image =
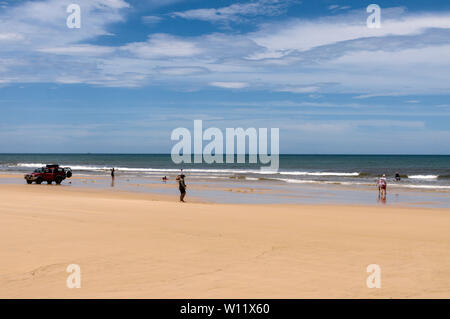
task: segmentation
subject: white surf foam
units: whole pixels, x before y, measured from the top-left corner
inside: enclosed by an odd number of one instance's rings
[[[311,184],[309,183],[317,184],[321,184],[340,185],[362,185],[369,186],[373,185],[373,184],[361,182],[354,182],[334,181],[329,181],[309,180],[289,179],[278,178],[274,178],[274,180],[282,181],[287,183],[306,184]]]
[[[45,166],[45,164],[39,163],[18,163],[17,165],[18,167],[22,167],[39,168]],[[10,166],[13,167],[15,166]]]
[[[185,172],[202,173],[236,174],[244,174],[281,175],[310,176],[359,176],[360,173],[354,172],[350,173],[340,172],[312,172],[290,171],[282,171],[278,172],[276,171],[252,169],[253,170],[231,169],[184,169]],[[177,168],[144,168],[122,167],[115,167],[115,169],[119,171],[134,172],[178,172],[181,170]],[[76,165],[61,165],[70,167],[74,170],[97,171],[106,171],[111,169],[111,166]],[[39,163],[18,163],[17,166],[22,167],[37,168],[45,166],[47,164]]]
[[[434,189],[438,190],[445,189],[449,189],[450,191],[450,186],[440,185],[416,185],[412,184],[410,185],[401,185],[397,186],[396,184],[396,187],[410,188],[417,189]]]
[[[274,172],[267,171],[251,170],[222,169],[183,169],[184,172],[200,173],[204,173],[233,174],[237,173],[244,174],[252,173],[255,174],[274,174]],[[150,173],[157,172],[180,172],[180,169],[176,168],[142,168],[124,167],[116,166],[115,169],[120,172],[120,171],[131,172],[146,172]],[[113,166],[99,166],[77,165],[64,164],[63,166],[71,167],[72,170],[91,171],[109,171]],[[47,164],[39,163],[18,163],[16,167],[37,168],[43,167]]]
[[[308,180],[289,179],[278,178],[273,179],[275,180],[282,181],[288,183],[304,184],[305,183],[321,183],[320,181]]]
[[[436,175],[408,175],[408,178],[411,179],[436,179],[440,176]]]
[[[302,172],[294,171],[292,172],[280,172],[281,175],[287,175],[306,176],[358,176],[361,174],[357,172],[346,173],[348,172]]]

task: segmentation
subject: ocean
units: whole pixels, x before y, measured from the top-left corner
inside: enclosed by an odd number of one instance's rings
[[[265,165],[244,163],[225,164],[177,164],[173,163],[170,154],[0,154],[0,172],[19,173],[24,173],[47,164],[58,164],[71,167],[75,175],[109,175],[110,168],[114,167],[118,176],[146,178],[159,178],[163,176],[176,176],[182,167],[186,175],[191,179],[207,179],[244,180],[256,182],[274,182],[287,184],[322,184],[352,186],[373,186],[377,178],[383,174],[387,175],[389,183],[401,188],[423,189],[441,191],[450,190],[450,156],[438,155],[280,155],[280,169],[276,172],[261,171],[259,167]],[[401,176],[401,181],[395,182],[393,178],[397,171]]]

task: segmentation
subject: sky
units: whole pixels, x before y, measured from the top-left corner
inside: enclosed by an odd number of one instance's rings
[[[193,130],[193,120],[202,119],[204,128],[280,128],[280,153],[291,154],[450,154],[450,2],[446,0],[423,1],[341,0],[247,0],[239,1],[217,0],[16,0],[10,1],[0,0],[0,153],[169,153],[175,142],[170,139],[171,132],[180,126]],[[374,2],[381,8],[381,28],[368,28],[366,7]],[[81,7],[81,28],[67,28],[67,7],[73,3]]]

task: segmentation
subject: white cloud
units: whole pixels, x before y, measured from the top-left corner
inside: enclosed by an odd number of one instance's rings
[[[449,74],[441,70],[450,70],[450,60],[446,58],[450,53],[450,45],[441,45],[422,48],[409,48],[393,51],[363,51],[349,52],[342,56],[324,63],[322,67],[330,73],[330,80],[334,80],[346,86],[348,91],[360,92],[365,89],[371,91],[356,98],[367,98],[379,96],[400,96],[410,94],[444,94],[449,92]],[[345,74],[346,79],[335,74]]]
[[[375,93],[358,95],[353,97],[355,99],[364,99],[376,97],[388,97],[399,96],[403,96],[407,95],[406,93],[398,92],[385,92],[383,93]]]
[[[23,36],[21,34],[15,33],[0,33],[0,41],[16,41],[23,40]]]
[[[175,76],[184,75],[196,74],[200,73],[207,72],[207,70],[203,68],[189,67],[165,67],[158,69],[158,70],[160,74]]]
[[[186,41],[176,37],[164,34],[154,34],[149,37],[148,42],[143,42],[131,43],[121,48],[130,52],[139,57],[144,58],[179,57],[189,57],[200,54],[202,51],[196,44],[190,41]]]
[[[295,1],[289,0],[259,0],[245,3],[236,3],[226,7],[217,8],[199,9],[189,10],[181,12],[175,12],[170,15],[173,17],[178,17],[186,19],[200,20],[212,22],[242,22],[248,17],[261,16],[275,16],[284,13],[287,7]]]
[[[311,120],[306,121],[299,121],[294,124],[283,124],[282,126],[284,130],[290,130],[312,134],[324,134],[330,137],[336,133],[355,134],[359,129],[366,128],[400,128],[408,130],[421,130],[425,128],[425,123],[422,121],[406,121],[384,120],[335,120],[331,121]]]
[[[111,47],[92,45],[74,45],[70,46],[59,47],[49,48],[42,48],[37,50],[37,51],[45,53],[57,54],[68,55],[80,55],[95,56],[109,54],[114,52],[115,48]]]
[[[264,107],[268,107],[270,108],[277,107],[301,108],[360,108],[365,106],[363,105],[354,103],[350,104],[326,102],[295,101],[289,100],[276,100],[274,101],[260,101],[256,102],[240,101],[231,101],[217,102],[214,104],[220,106],[255,107],[259,108]],[[207,103],[210,104],[210,102]]]
[[[353,93],[362,98],[377,96],[419,94],[438,94],[450,91],[450,12],[410,15],[401,9],[383,9],[383,24],[380,30],[369,29],[364,25],[367,15],[364,9],[346,14],[307,20],[293,19],[268,23],[249,33],[214,33],[197,36],[180,36],[169,34],[150,34],[146,41],[127,43],[117,47],[95,45],[95,37],[110,34],[109,25],[125,20],[128,4],[121,0],[80,0],[83,9],[82,28],[78,30],[68,29],[65,24],[65,5],[71,2],[64,0],[28,1],[0,12],[0,30],[14,30],[0,34],[0,68],[2,83],[35,82],[82,83],[96,85],[132,87],[150,85],[164,85],[175,89],[196,90],[211,86],[235,89],[247,87],[253,89],[297,93]],[[263,4],[267,6],[289,2],[259,1],[239,13],[249,18]],[[235,7],[227,9],[226,14],[229,19],[239,16]]]
[[[144,1],[138,1],[141,2],[137,5],[143,6],[145,8],[150,9],[154,9],[166,6],[174,5],[174,4],[185,1],[186,0],[146,0]]]
[[[5,51],[17,50],[25,53],[29,53],[34,49],[41,49],[47,47],[59,47],[70,44],[79,43],[96,37],[100,35],[106,35],[110,33],[106,30],[108,25],[115,22],[123,21],[124,17],[121,13],[121,10],[128,8],[129,4],[122,0],[76,0],[82,9],[82,27],[79,29],[71,29],[67,28],[66,21],[68,15],[66,11],[67,6],[74,1],[68,0],[47,0],[45,1],[27,1],[13,7],[9,7],[0,13],[0,30],[14,30],[13,38],[20,41],[11,42],[6,46],[0,46],[0,52]]]
[[[328,6],[328,9],[333,11],[342,10],[346,10],[352,8],[349,6],[345,6],[335,5],[332,5]]]
[[[282,92],[303,93],[312,93],[316,92],[320,90],[320,87],[318,86],[304,86],[302,87],[286,87],[278,89],[277,91]]]
[[[126,1],[122,0],[97,0],[98,2],[98,4],[93,4],[96,5],[97,7],[101,7],[104,6],[116,9],[128,8],[130,6]]]
[[[213,86],[222,88],[233,89],[240,89],[244,88],[248,86],[248,83],[240,82],[211,82],[210,85]]]
[[[366,26],[366,15],[363,11],[359,11],[348,14],[314,20],[306,20],[298,19],[277,25],[272,24],[265,26],[259,31],[250,36],[256,43],[266,48],[272,54],[280,53],[287,54],[297,51],[303,52],[317,47],[334,44],[340,42],[366,38],[393,36],[393,35],[402,36],[419,34],[430,28],[439,28],[450,29],[450,13],[436,14],[409,15],[403,14],[400,8],[393,9],[384,9],[382,27],[379,29],[371,29]]]
[[[142,19],[143,23],[148,24],[156,24],[162,21],[163,19],[162,17],[156,16],[143,16]]]

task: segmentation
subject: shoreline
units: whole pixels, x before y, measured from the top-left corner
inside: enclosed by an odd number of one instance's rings
[[[83,186],[65,185],[50,185],[44,184],[40,185],[12,184],[4,184],[0,183],[0,191],[11,187],[21,191],[30,191],[30,193],[36,193],[45,192],[49,187],[51,191],[61,192],[68,194],[81,194],[88,197],[95,197],[99,195],[103,195],[109,198],[120,194],[119,199],[134,199],[147,201],[170,202],[179,203],[178,188],[174,185],[162,185],[166,188],[173,190],[174,194],[172,195],[163,194],[151,191],[154,188],[161,187],[161,185],[150,187],[150,191],[141,192],[119,189],[97,188],[87,185]],[[188,196],[186,202],[189,203],[214,205],[235,206],[249,206],[296,207],[320,207],[329,208],[336,207],[367,208],[375,208],[384,209],[388,208],[409,209],[425,209],[450,212],[450,209],[445,207],[426,207],[414,206],[415,203],[390,205],[349,203],[322,203],[318,202],[310,204],[296,203],[263,203],[265,204],[252,203],[215,202],[201,197]],[[221,191],[227,191],[225,187]]]
[[[293,184],[259,181],[250,181],[239,179],[200,179],[187,176],[188,186],[187,198],[195,199],[195,201],[210,202],[225,204],[229,203],[238,204],[283,204],[318,205],[322,204],[333,205],[389,206],[400,207],[450,208],[450,192],[424,189],[397,188],[388,184],[388,196],[386,201],[379,200],[376,186],[370,187],[359,187],[352,185],[316,184],[305,183]],[[156,176],[147,176],[139,177],[118,175],[113,182],[108,175],[77,175],[63,181],[62,187],[74,187],[86,189],[100,189],[120,190],[129,192],[177,197],[179,196],[178,188],[175,181],[171,176],[165,184]],[[0,174],[0,184],[14,185],[24,185],[23,174]],[[27,185],[32,188],[37,185]],[[45,187],[45,183],[39,187]]]
[[[0,250],[1,265],[0,298],[420,298],[448,298],[450,294],[450,260],[447,253],[450,246],[450,209],[361,206],[275,204],[271,205],[176,202],[177,198],[117,191],[69,187],[28,187],[29,185],[0,185],[0,239],[3,244]],[[382,270],[382,289],[369,289],[366,285],[368,264],[379,264]],[[82,275],[82,288],[69,290],[66,285],[68,264],[80,264]]]

